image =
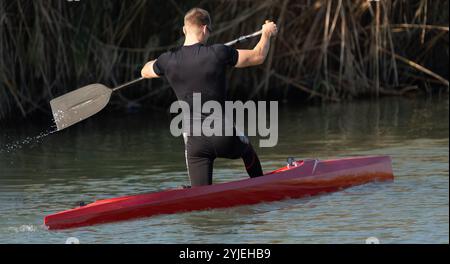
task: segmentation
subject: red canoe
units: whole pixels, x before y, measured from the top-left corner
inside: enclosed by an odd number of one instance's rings
[[[188,189],[177,189],[145,194],[102,200],[77,208],[46,216],[43,223],[50,229],[65,229],[126,220],[162,214],[170,214],[189,211],[228,207],[274,201],[290,198],[298,198],[337,191],[341,189],[376,181],[390,181],[394,179],[390,157],[384,156],[360,157],[331,160],[307,160],[294,162],[293,164],[270,173],[262,177]]]

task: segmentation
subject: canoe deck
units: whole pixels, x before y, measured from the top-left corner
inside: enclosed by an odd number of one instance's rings
[[[391,181],[395,178],[392,171],[391,158],[387,156],[376,156],[372,157],[359,157],[330,160],[307,160],[294,162],[294,166],[287,166],[267,174],[262,177],[187,189],[176,189],[144,194],[101,200],[73,209],[46,216],[43,223],[51,230],[73,228],[146,217],[162,214],[170,214],[190,211],[246,205],[275,201],[291,198],[299,198],[337,191],[346,188],[372,182]]]

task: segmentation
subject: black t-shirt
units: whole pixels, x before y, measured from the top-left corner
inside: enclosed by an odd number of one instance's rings
[[[188,46],[183,46],[175,50],[164,53],[159,57],[154,65],[154,71],[157,75],[165,77],[175,92],[178,100],[187,102],[192,107],[194,93],[201,93],[202,103],[212,100],[217,101],[223,106],[226,98],[226,70],[236,65],[238,58],[238,51],[234,48],[219,44],[209,46],[199,43]]]

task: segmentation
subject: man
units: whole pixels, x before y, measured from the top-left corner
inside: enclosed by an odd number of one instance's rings
[[[200,93],[203,102],[214,100],[223,106],[226,98],[226,83],[225,74],[227,69],[232,67],[241,68],[259,65],[265,62],[270,46],[270,39],[277,34],[277,27],[272,21],[263,25],[263,31],[260,41],[253,50],[239,50],[220,44],[208,46],[206,43],[212,31],[210,15],[207,11],[199,8],[194,8],[185,15],[183,31],[185,35],[185,41],[183,46],[175,50],[164,53],[156,60],[148,62],[142,70],[142,76],[146,78],[156,78],[164,76],[172,87],[179,101],[184,101],[192,108],[194,94]],[[195,136],[188,132],[184,134],[187,166],[192,187],[212,184],[213,161],[218,157],[232,159],[242,158],[245,164],[248,173],[251,178],[262,176],[263,172],[257,155],[247,138],[237,135],[235,130],[234,136]],[[191,116],[184,122],[191,122],[195,118]],[[198,113],[201,119],[205,119],[207,115]]]

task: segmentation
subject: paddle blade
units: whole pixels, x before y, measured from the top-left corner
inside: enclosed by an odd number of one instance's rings
[[[111,89],[101,84],[93,84],[81,88],[54,99],[50,103],[52,109],[53,115],[58,131],[64,129],[85,119],[99,112],[108,104],[112,91]]]

